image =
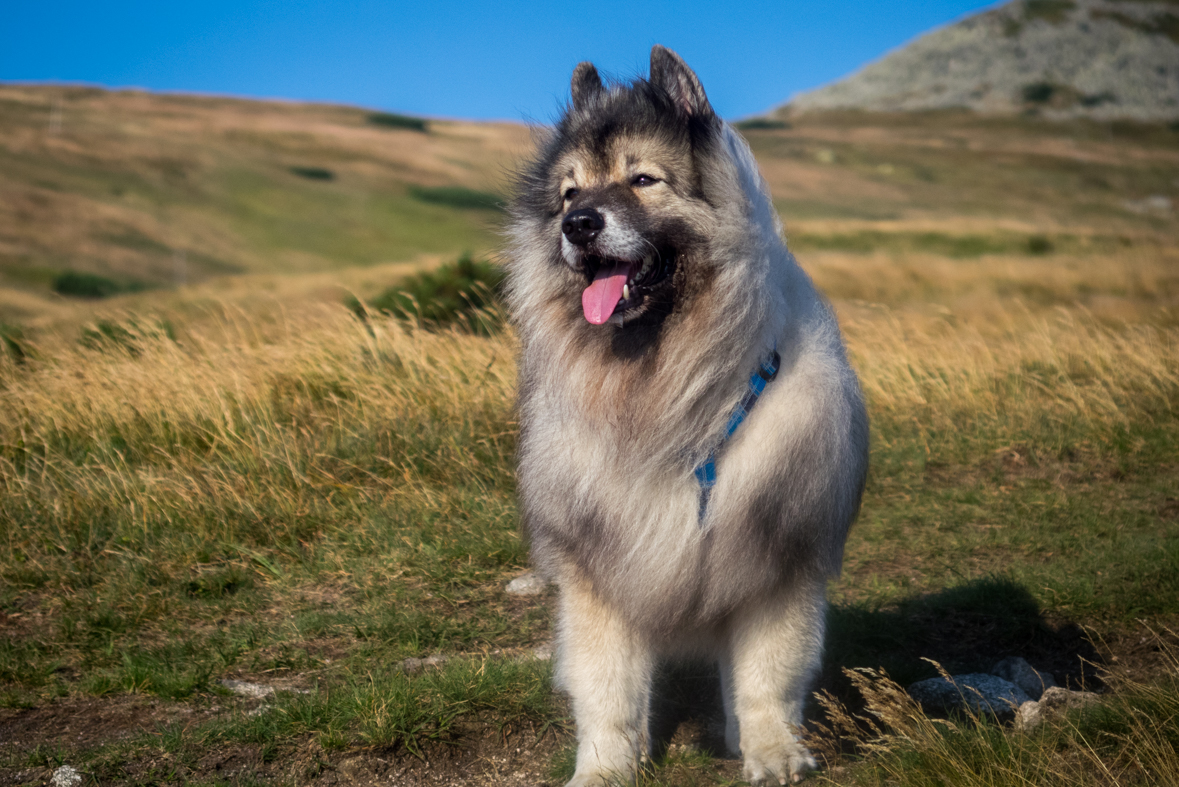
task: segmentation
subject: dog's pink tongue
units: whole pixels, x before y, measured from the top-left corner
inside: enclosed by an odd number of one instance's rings
[[[597,325],[603,324],[609,319],[622,295],[624,286],[630,273],[631,267],[629,263],[621,262],[612,268],[602,267],[597,273],[592,283],[583,291],[582,300],[585,318],[591,323]]]

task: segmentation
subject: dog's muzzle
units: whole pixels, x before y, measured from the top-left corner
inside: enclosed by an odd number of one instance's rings
[[[578,246],[585,246],[595,239],[605,227],[605,218],[596,210],[589,207],[572,211],[566,215],[562,222],[561,228],[566,239],[571,243]]]

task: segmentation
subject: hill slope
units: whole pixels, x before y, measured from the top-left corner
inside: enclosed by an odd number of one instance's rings
[[[1179,120],[1179,2],[1132,2],[1120,0],[1018,0],[929,33],[841,81],[791,99],[786,108],[791,111],[852,108],[882,111],[904,111],[963,107],[986,112],[1039,111],[1050,117],[1088,116],[1097,119],[1121,118],[1145,121]]]
[[[262,292],[283,305],[303,296],[339,302],[346,292],[369,299],[424,262],[495,250],[504,216],[494,202],[507,188],[507,173],[531,150],[530,130],[520,125],[430,121],[425,130],[376,122],[360,108],[55,87],[0,85],[0,321],[31,332],[62,321],[73,324],[121,310],[158,310],[199,297],[255,301]],[[1054,255],[1083,261],[1111,254],[1135,256],[1135,266],[1172,267],[1179,225],[1179,129],[1139,124],[1052,123],[1041,118],[981,116],[968,113],[826,113],[801,114],[788,125],[745,129],[786,225],[790,244],[812,271],[829,254],[856,267],[873,255],[921,266],[938,259],[1019,258],[1035,246],[1037,260]],[[71,272],[97,276],[133,291],[96,301],[63,291],[61,277]],[[1127,294],[1144,293],[1153,306],[1175,303],[1173,286],[1135,285]],[[876,299],[871,293],[826,282],[849,297]]]
[[[528,146],[528,131],[520,126],[418,120],[346,107],[46,86],[0,85],[0,286],[42,292],[70,271],[126,289],[189,283],[229,273],[322,271],[494,247],[505,167]]]

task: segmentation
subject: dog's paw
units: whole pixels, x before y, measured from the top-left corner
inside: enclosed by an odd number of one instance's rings
[[[773,747],[767,747],[763,750],[745,754],[743,777],[755,787],[762,787],[766,785],[785,785],[789,782],[800,782],[809,770],[817,769],[816,761],[806,748],[794,741]]]

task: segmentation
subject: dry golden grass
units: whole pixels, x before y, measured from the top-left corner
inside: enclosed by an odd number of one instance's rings
[[[801,253],[800,258],[821,289],[831,298],[854,308],[858,303],[885,304],[900,311],[933,313],[952,318],[958,325],[970,325],[982,331],[1008,330],[1021,313],[1039,314],[1062,307],[1072,310],[1078,307],[1108,325],[1147,323],[1170,325],[1179,324],[1179,248],[1160,245],[1090,254],[1055,254],[1050,256],[990,255],[976,259],[953,259],[928,253],[851,255],[846,253],[813,251]]]
[[[426,488],[449,479],[476,479],[510,488],[515,343],[510,332],[487,338],[413,330],[389,318],[360,323],[344,307],[314,302],[314,297],[252,313],[225,303],[191,308],[171,340],[160,322],[145,316],[101,319],[81,343],[71,329],[39,340],[34,357],[20,364],[5,357],[0,378],[0,443],[10,447],[0,459],[7,506],[36,505],[50,522],[74,519],[77,514],[55,502],[66,489],[73,499],[107,500],[148,519],[180,517],[191,505],[222,521],[218,511],[248,511],[262,495],[292,517],[298,516],[298,490],[345,485],[369,497],[427,494]],[[869,400],[877,438],[885,444],[916,429],[930,456],[958,463],[1033,434],[1057,451],[1076,439],[1100,440],[1138,421],[1173,421],[1179,386],[1179,329],[1165,326],[1106,326],[1080,309],[1032,310],[991,302],[982,321],[949,313],[909,312],[878,306],[839,303],[852,357]],[[951,268],[931,273],[946,288]],[[471,456],[489,447],[495,449],[476,462]]]
[[[48,505],[46,526],[71,514],[50,501],[66,490],[74,497],[114,501],[143,518],[169,517],[193,507],[209,512],[250,510],[262,495],[297,517],[299,496],[289,497],[291,490],[347,485],[377,498],[411,494],[418,485],[409,463],[429,460],[442,476],[463,472],[471,462],[470,445],[479,441],[508,442],[514,371],[510,335],[489,339],[409,330],[391,319],[360,324],[345,308],[312,305],[260,319],[230,306],[202,316],[203,329],[182,329],[176,342],[148,317],[101,322],[116,327],[113,339],[95,328],[90,348],[61,335],[36,346],[36,358],[19,365],[8,359],[3,369],[1,443],[22,448],[4,457],[2,478],[9,501],[35,498]],[[349,466],[345,456],[324,454],[361,431],[383,433],[394,442],[424,438],[401,432],[433,425],[442,431],[429,445],[431,457],[410,459],[394,450],[368,459],[388,466],[380,475]],[[211,455],[228,458],[229,464],[208,461]],[[30,474],[29,462],[41,469]]]
[[[954,325],[952,318],[904,317],[882,307],[877,315],[858,317],[845,322],[850,352],[877,420],[897,422],[920,415],[927,430],[952,430],[965,419],[1002,424],[1001,430],[1023,431],[1044,420],[1079,420],[1095,431],[1162,414],[1173,417],[1179,383],[1179,330],[1141,325],[1116,329],[1104,327],[1083,312],[1064,309],[1038,317],[1019,311],[1006,314],[1007,320],[984,327]]]

